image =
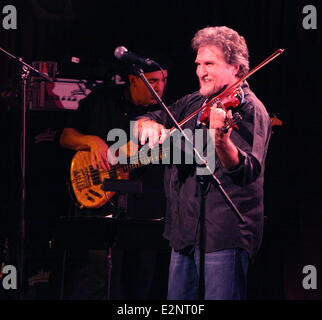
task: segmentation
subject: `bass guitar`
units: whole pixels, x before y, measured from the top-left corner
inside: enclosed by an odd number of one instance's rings
[[[99,166],[95,170],[92,164],[90,151],[84,150],[76,152],[71,162],[70,177],[72,187],[75,197],[81,208],[84,207],[92,209],[95,208],[99,208],[106,204],[115,194],[117,192],[109,191],[105,191],[102,189],[103,183],[105,179],[120,180],[128,180],[130,172],[135,169],[148,165],[152,162],[156,163],[163,158],[168,156],[168,150],[159,146],[151,150],[145,145],[139,151],[137,145],[130,141],[128,144],[119,150],[120,155],[126,155],[116,164],[111,166],[110,170],[104,170]]]

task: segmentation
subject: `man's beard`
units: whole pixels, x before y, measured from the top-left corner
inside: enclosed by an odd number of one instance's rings
[[[214,88],[208,88],[208,87],[206,88],[200,84],[200,88],[199,90],[200,94],[208,98],[210,96],[214,93],[215,93],[215,92]]]
[[[200,83],[200,87],[199,91],[201,95],[206,97],[207,98],[211,98],[217,95],[218,95],[227,88],[227,85],[223,86],[223,87],[218,89],[213,87],[213,88],[207,90],[205,88],[203,89],[201,84]],[[205,90],[206,90],[206,92],[204,92]]]

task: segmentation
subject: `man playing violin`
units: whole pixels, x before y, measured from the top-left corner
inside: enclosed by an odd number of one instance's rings
[[[209,134],[208,144],[212,145],[215,151],[213,162],[214,173],[224,189],[243,217],[242,221],[220,191],[212,175],[204,175],[202,180],[198,174],[197,165],[173,164],[167,166],[164,176],[167,199],[166,223],[163,237],[169,240],[172,250],[168,283],[168,299],[173,300],[205,299],[216,300],[246,299],[247,294],[247,274],[249,261],[253,260],[259,249],[262,240],[264,216],[263,199],[263,191],[265,160],[271,132],[271,126],[269,116],[264,106],[250,89],[248,84],[245,80],[241,85],[243,96],[241,104],[233,110],[219,107],[219,103],[214,104],[209,115],[209,126],[200,125],[199,116],[182,125],[182,129],[202,129]],[[192,40],[192,47],[196,52],[196,72],[200,85],[199,91],[185,96],[177,101],[169,108],[176,120],[180,122],[221,92],[246,75],[249,70],[249,60],[248,49],[244,38],[235,31],[226,27],[207,27],[197,32]],[[167,137],[167,129],[174,127],[173,122],[163,109],[138,117],[133,134],[138,136],[142,145],[148,140],[151,147],[164,143]],[[239,130],[221,130],[237,110],[242,119],[238,124]]]

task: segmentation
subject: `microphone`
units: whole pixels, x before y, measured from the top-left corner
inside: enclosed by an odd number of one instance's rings
[[[128,49],[123,46],[120,46],[116,48],[114,52],[114,56],[119,60],[126,61],[130,62],[134,64],[138,64],[142,66],[155,66],[159,68],[159,64],[152,60],[148,58],[145,58],[141,57],[138,55],[129,51],[128,50]]]

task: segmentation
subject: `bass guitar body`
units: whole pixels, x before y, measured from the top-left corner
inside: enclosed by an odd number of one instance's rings
[[[123,180],[129,179],[129,170],[126,170],[126,166],[118,165],[111,166],[111,170],[105,170],[98,166],[97,169],[94,169],[91,160],[91,155],[89,151],[83,150],[85,151],[78,151],[74,156],[71,163],[70,174],[72,188],[75,196],[80,206],[92,209],[101,207],[107,203],[116,193],[112,191],[104,191],[102,188],[104,179]],[[134,146],[129,143],[118,151],[123,155],[137,152],[137,146]]]

